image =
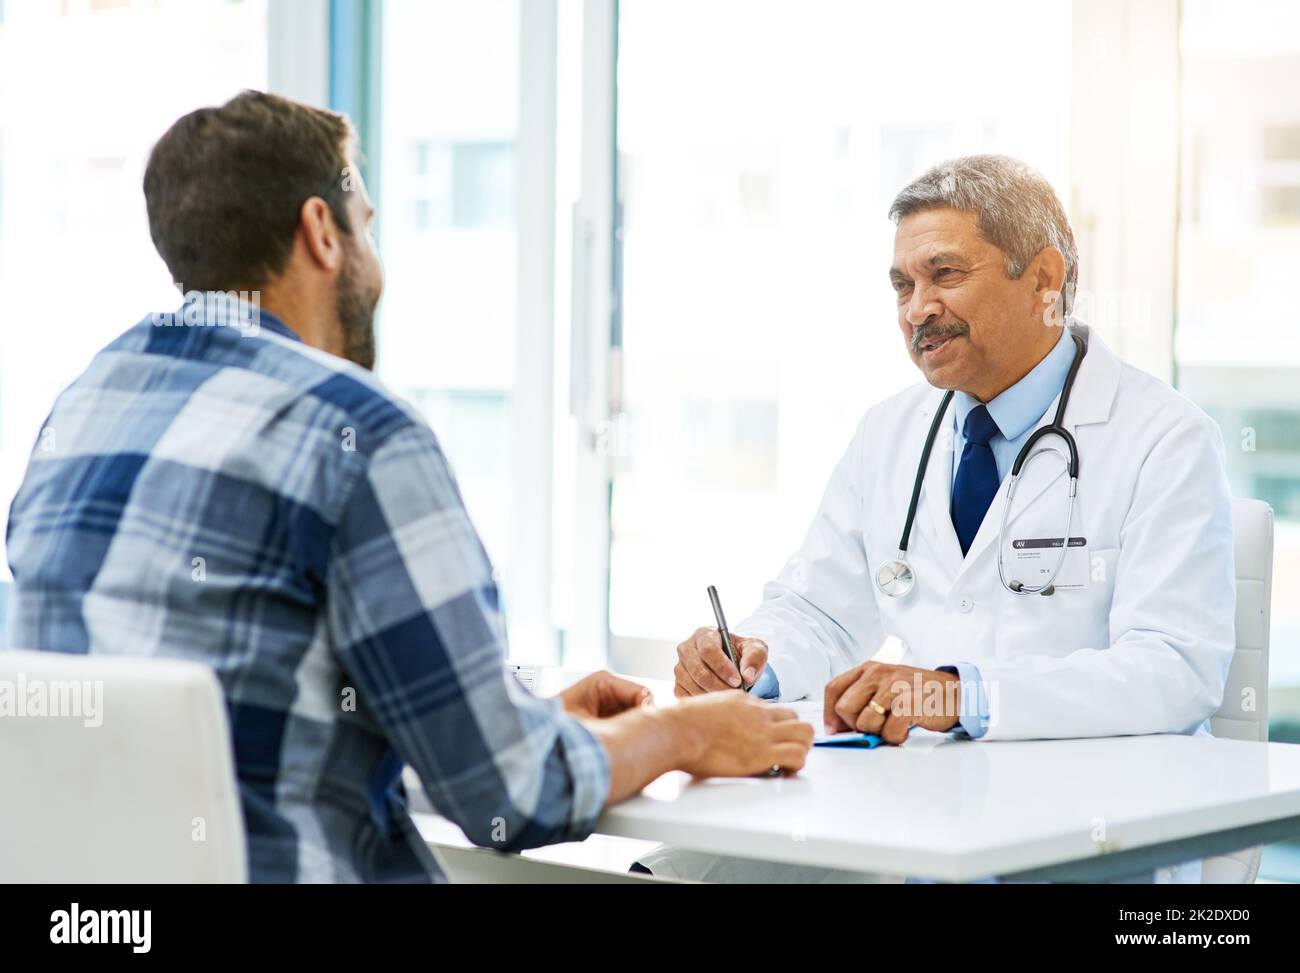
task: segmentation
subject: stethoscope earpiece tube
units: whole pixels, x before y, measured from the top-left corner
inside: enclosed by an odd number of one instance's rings
[[[1036,430],[1024,444],[1015,461],[1012,468],[1013,485],[1027,459],[1032,454],[1032,449],[1040,439],[1050,435],[1056,435],[1066,443],[1068,450],[1067,462],[1069,475],[1072,481],[1077,479],[1079,463],[1079,455],[1074,438],[1070,432],[1062,426],[1053,423]]]
[[[940,425],[950,402],[954,395],[954,390],[948,390],[942,398],[928,432],[915,479],[905,524],[899,543],[899,560],[902,560],[910,540],[910,535],[919,501],[919,497],[924,480],[924,475]]]

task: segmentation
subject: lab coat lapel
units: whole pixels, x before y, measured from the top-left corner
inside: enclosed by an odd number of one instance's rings
[[[1078,372],[1063,424],[1074,435],[1079,426],[1107,421],[1120,377],[1120,362],[1089,326],[1075,323],[1073,329],[1088,341],[1088,351]],[[1066,501],[1066,464],[1054,455],[1026,462],[1022,469],[1008,521],[1008,532],[1018,518],[1052,486],[1061,493],[1062,509]],[[1010,478],[1010,470],[1003,479],[962,565],[962,573],[975,564],[986,550],[995,546],[1001,524]],[[1034,428],[1050,425],[1059,403],[1059,393]],[[1057,437],[1047,436],[1035,448],[1059,447],[1064,454],[1068,447]],[[1080,451],[1080,480],[1084,475],[1087,459]]]

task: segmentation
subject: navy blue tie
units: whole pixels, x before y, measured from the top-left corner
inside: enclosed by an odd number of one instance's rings
[[[982,403],[972,409],[965,421],[963,432],[966,440],[953,486],[951,509],[951,517],[964,557],[967,553],[1000,485],[1000,480],[994,455],[988,441],[1000,430]]]

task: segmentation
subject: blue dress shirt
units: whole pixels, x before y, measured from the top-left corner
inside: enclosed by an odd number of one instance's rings
[[[990,441],[1000,478],[1005,478],[1028,437],[1061,391],[1075,355],[1076,350],[1068,328],[1062,328],[1059,338],[1047,355],[1021,379],[985,405],[1000,430]],[[972,738],[983,736],[987,729],[988,715],[987,695],[977,667],[970,663],[960,662],[937,669],[959,675],[963,688],[960,699],[960,726]],[[953,427],[952,476],[955,481],[958,464],[966,442],[962,432],[967,416],[980,402],[966,392],[957,391],[953,397],[952,421]],[[767,666],[750,691],[763,698],[778,698],[779,682],[771,666]]]
[[[1027,439],[1063,387],[1076,351],[1068,329],[1062,328],[1060,338],[1044,358],[1019,381],[986,404],[986,408],[1000,431],[989,442],[997,464],[999,476],[1005,478]],[[967,416],[980,402],[966,392],[957,391],[953,397],[954,448],[952,454],[952,476],[955,480],[960,457],[965,445],[963,430]]]
[[[772,667],[768,664],[750,689],[751,693],[761,698],[772,699],[778,698],[780,691],[779,682]]]

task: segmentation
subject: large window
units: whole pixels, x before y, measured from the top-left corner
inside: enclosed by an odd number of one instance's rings
[[[667,674],[664,649],[710,618],[703,587],[716,583],[735,621],[748,611],[800,538],[860,414],[918,377],[903,349],[885,276],[893,234],[884,214],[893,192],[926,166],[960,153],[995,150],[1027,159],[1052,181],[1074,220],[1094,322],[1128,360],[1176,381],[1223,425],[1234,493],[1267,499],[1279,513],[1272,664],[1274,684],[1300,686],[1300,615],[1283,594],[1300,586],[1300,322],[1284,298],[1300,241],[1300,17],[1288,2],[1006,0],[996,8],[939,0],[925,8],[844,0],[538,0],[333,0],[3,0],[0,4],[0,517],[18,485],[31,444],[54,397],[118,331],[177,297],[149,239],[139,181],[150,145],[178,115],[251,86],[273,85],[287,76],[305,86],[288,94],[324,101],[328,11],[334,18],[334,78],[379,94],[354,106],[366,135],[387,284],[380,310],[379,375],[426,414],[446,447],[501,581],[518,656]],[[1147,308],[1137,325],[1105,313],[1107,295]],[[352,38],[342,15],[361,12],[378,33]],[[366,53],[347,61],[338,47],[356,39]],[[605,656],[607,632],[629,652]]]
[[[380,246],[387,278],[380,313],[379,375],[426,414],[452,461],[476,525],[498,569],[508,574],[511,563],[511,400],[515,371],[515,141],[518,125],[518,12],[516,0],[391,0],[383,6],[382,105],[380,120]]]
[[[176,118],[198,106],[222,102],[246,87],[267,86],[267,0],[5,0],[0,7],[0,522],[4,522],[41,424],[59,391],[82,371],[95,351],[150,312],[174,307],[180,298],[150,240],[141,185],[145,161],[154,142]],[[0,578],[8,578],[8,565],[0,545]]]
[[[1290,295],[1300,257],[1300,8],[1291,3],[1184,0],[1181,31],[1183,116],[1176,351],[1178,385],[1217,419],[1223,430],[1234,495],[1267,500],[1277,515],[1270,677],[1273,686],[1300,689],[1300,607],[1291,595],[1300,589],[1300,313]],[[1275,706],[1275,716],[1300,716],[1294,694],[1274,693],[1274,703],[1290,699],[1290,708]]]
[[[744,616],[803,536],[829,475],[866,408],[920,378],[903,347],[887,277],[893,234],[885,213],[895,191],[925,168],[958,154],[993,151],[1019,156],[1038,167],[1068,201],[1070,3],[1012,2],[994,18],[980,4],[928,3],[923,18],[908,4],[659,1],[622,4],[619,27],[618,158],[622,211],[622,340],[625,408],[608,445],[615,456],[610,595],[611,631],[630,648],[615,664],[668,674],[662,651],[711,619],[704,587],[716,583],[734,621]]]
[[[390,0],[383,4],[380,55],[369,76],[379,84],[377,188],[381,251],[387,280],[379,318],[379,375],[426,414],[453,466],[466,502],[495,567],[510,628],[511,654],[517,661],[560,662],[554,610],[552,561],[553,283],[557,52],[555,7],[512,0]]]

